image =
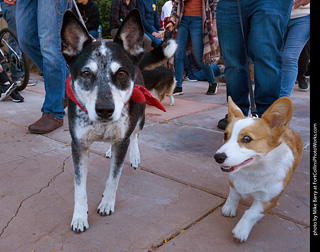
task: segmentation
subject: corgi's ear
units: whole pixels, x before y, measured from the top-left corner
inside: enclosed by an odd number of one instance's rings
[[[245,117],[242,112],[240,108],[235,104],[230,96],[228,96],[228,120],[229,122],[233,120],[234,119],[238,119],[245,118]]]
[[[61,31],[61,51],[67,62],[69,64],[73,57],[77,56],[81,51],[85,45],[91,43],[92,39],[85,28],[72,11],[69,10],[64,13],[62,28]]]
[[[273,128],[281,129],[285,130],[289,125],[293,112],[293,107],[292,103],[290,99],[286,97],[282,97],[274,102],[265,112],[262,116],[262,118],[266,120],[272,129]]]
[[[140,11],[137,9],[133,9],[126,17],[119,28],[117,33],[114,39],[114,42],[121,44],[127,53],[138,60],[141,58],[144,52],[144,30],[142,22],[141,17]]]

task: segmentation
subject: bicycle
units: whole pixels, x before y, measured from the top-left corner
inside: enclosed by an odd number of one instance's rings
[[[19,91],[23,90],[27,86],[29,79],[30,72],[30,68],[27,56],[22,52],[19,46],[16,32],[9,28],[4,28],[0,30],[0,63],[4,71],[5,71],[12,82],[16,82],[17,86],[16,90]],[[0,18],[4,17],[0,8]]]

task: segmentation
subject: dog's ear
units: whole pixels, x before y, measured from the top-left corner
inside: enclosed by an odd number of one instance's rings
[[[142,56],[144,52],[144,30],[142,22],[141,17],[140,11],[138,9],[134,9],[128,14],[124,20],[119,28],[117,33],[114,39],[114,42],[121,44],[127,53],[135,59],[139,61]]]
[[[242,112],[240,108],[235,104],[230,96],[228,96],[228,122],[232,121],[234,119],[239,118],[237,119],[245,118],[245,117]]]
[[[282,97],[274,102],[264,113],[262,116],[263,120],[264,118],[270,126],[271,128],[275,128],[280,133],[288,128],[293,114],[293,107],[292,103],[290,99],[286,97]]]
[[[73,57],[78,55],[86,44],[92,43],[92,39],[85,28],[72,11],[67,10],[64,15],[62,27],[61,32],[61,51],[65,58],[68,64]]]

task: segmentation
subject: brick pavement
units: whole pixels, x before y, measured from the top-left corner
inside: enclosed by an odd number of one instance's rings
[[[146,111],[146,125],[140,136],[141,167],[136,170],[132,169],[127,158],[118,189],[115,213],[104,218],[95,213],[104,188],[110,165],[110,160],[104,158],[103,154],[109,147],[104,143],[96,143],[91,147],[90,165],[88,177],[89,229],[84,233],[77,235],[70,230],[73,207],[73,168],[67,119],[61,128],[49,134],[43,135],[28,134],[27,126],[40,118],[40,110],[44,95],[43,80],[35,73],[31,76],[40,80],[36,86],[25,89],[22,93],[26,102],[18,104],[7,101],[0,103],[0,251],[28,252],[73,251],[100,252],[149,251],[170,252],[253,251],[309,251],[310,176],[309,121],[310,116],[309,93],[299,92],[296,86],[291,97],[294,105],[294,113],[291,126],[301,134],[305,148],[301,162],[277,207],[254,227],[246,243],[239,244],[233,240],[231,231],[250,204],[251,200],[241,201],[237,217],[233,218],[226,218],[221,215],[221,207],[228,194],[228,176],[220,171],[219,166],[214,162],[213,155],[222,143],[223,131],[216,128],[216,124],[227,112],[225,85],[220,87],[217,96],[206,96],[207,84],[203,82],[184,82],[184,95],[175,98],[176,106],[170,107],[168,98],[164,102],[167,113],[148,107]]]

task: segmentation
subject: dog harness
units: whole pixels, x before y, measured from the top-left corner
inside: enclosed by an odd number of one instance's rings
[[[142,103],[146,102],[146,104],[153,106],[165,112],[167,111],[165,109],[158,100],[144,87],[140,85],[135,85],[132,94],[130,98],[125,104],[124,106],[126,106],[129,102],[131,100],[136,101],[134,102]],[[80,109],[84,111],[86,113],[88,113],[81,104],[77,100],[71,87],[71,75],[70,73],[66,81],[66,92],[69,98],[80,107]]]

